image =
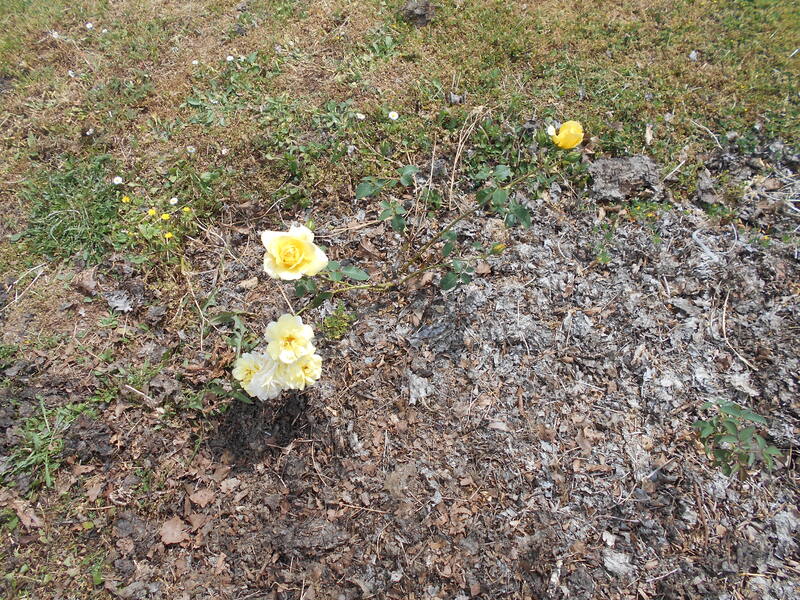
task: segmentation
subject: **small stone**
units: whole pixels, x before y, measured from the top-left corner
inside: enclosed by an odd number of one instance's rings
[[[427,0],[410,0],[401,8],[401,13],[404,20],[418,27],[426,26],[431,22],[434,16],[435,10],[432,4]]]
[[[621,577],[629,575],[634,571],[635,567],[631,564],[629,555],[621,552],[617,552],[609,549],[604,549],[602,553],[604,567],[611,573]]]
[[[238,285],[239,288],[245,290],[249,290],[253,289],[257,286],[258,282],[258,276],[253,277],[239,282]]]

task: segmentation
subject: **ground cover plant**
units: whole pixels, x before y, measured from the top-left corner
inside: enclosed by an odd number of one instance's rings
[[[54,1],[8,0],[0,4],[0,545],[2,598],[796,598],[800,568],[797,466],[800,179],[798,102],[800,13],[795,3],[760,0],[557,2],[324,0]]]

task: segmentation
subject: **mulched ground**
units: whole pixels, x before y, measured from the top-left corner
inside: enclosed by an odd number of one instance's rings
[[[800,441],[800,392],[798,348],[800,266],[794,248],[774,234],[769,243],[743,238],[733,226],[714,223],[696,206],[676,207],[644,223],[622,217],[608,247],[609,265],[595,261],[603,236],[601,215],[618,209],[551,191],[546,200],[525,198],[535,218],[531,230],[509,229],[486,217],[458,228],[460,240],[509,243],[508,251],[482,266],[483,275],[462,288],[444,294],[432,283],[392,295],[352,296],[359,320],[340,342],[319,341],[325,374],[317,386],[301,394],[285,394],[277,405],[233,403],[228,411],[200,418],[173,405],[183,390],[226,375],[231,357],[222,332],[174,328],[180,315],[168,316],[146,333],[127,332],[135,342],[117,369],[181,347],[181,354],[144,386],[110,401],[93,431],[67,438],[68,466],[37,510],[46,515],[65,492],[82,499],[77,511],[93,515],[94,528],[50,532],[107,551],[105,590],[120,598],[305,598],[712,598],[795,599],[800,593],[798,478],[794,454]],[[191,294],[200,299],[215,289],[217,311],[248,311],[247,325],[256,332],[287,309],[279,287],[260,272],[261,251],[257,235],[220,229],[192,249]],[[785,453],[780,469],[741,481],[727,479],[704,455],[690,427],[707,400],[732,400],[770,417],[769,437]],[[392,262],[400,242],[384,224],[369,224],[374,211],[366,201],[319,227],[332,251],[377,271]],[[798,223],[788,204],[755,216],[787,229]],[[143,322],[160,291],[148,289],[132,319]],[[62,580],[44,597],[70,597],[70,580]],[[795,183],[788,180],[763,194],[762,202]],[[5,436],[13,436],[14,415],[3,415]],[[317,321],[335,305],[308,314]],[[98,275],[99,288],[114,286]]]

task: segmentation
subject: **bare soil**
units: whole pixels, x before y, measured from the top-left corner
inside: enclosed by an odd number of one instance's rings
[[[679,206],[640,222],[624,214],[624,208],[566,194],[537,199],[521,197],[535,216],[531,230],[508,230],[495,219],[467,222],[457,230],[460,240],[509,243],[506,253],[490,259],[475,282],[443,294],[433,283],[385,296],[348,297],[359,318],[342,341],[318,341],[325,363],[323,380],[306,392],[284,395],[276,405],[246,404],[205,395],[203,412],[190,411],[180,399],[228,373],[232,359],[225,328],[191,328],[185,314],[214,291],[216,304],[207,312],[242,311],[256,333],[287,308],[279,286],[262,274],[257,222],[250,230],[218,228],[188,251],[193,266],[183,298],[155,285],[135,266],[100,265],[96,298],[127,286],[140,301],[119,328],[100,334],[120,358],[108,365],[66,345],[53,360],[20,359],[12,365],[14,407],[4,401],[0,424],[2,452],[12,448],[19,424],[43,393],[48,406],[99,387],[101,381],[121,382],[118,396],[101,405],[100,419],[78,418],[66,435],[64,460],[56,485],[34,508],[45,520],[46,543],[21,527],[6,540],[54,564],[67,541],[103,551],[104,582],[91,597],[276,599],[437,598],[740,598],[789,600],[798,597],[798,473],[800,394],[798,347],[800,267],[794,247],[780,240],[747,239],[693,205]],[[730,480],[707,460],[690,427],[708,400],[732,400],[770,418],[769,437],[785,454],[778,470]],[[332,252],[368,265],[376,277],[397,255],[401,240],[383,224],[370,226],[367,199],[320,226],[319,233]],[[92,329],[97,308],[81,304],[86,292],[73,287],[65,292],[64,331]],[[121,375],[145,361],[166,358],[139,389]],[[3,315],[7,342],[20,331],[26,310],[19,306]],[[72,598],[69,571],[36,597]],[[798,222],[785,206],[756,216],[774,227]],[[617,213],[615,235],[606,241],[601,225]],[[331,303],[307,314],[313,322],[334,309]],[[600,244],[606,244],[610,263],[597,261]],[[5,570],[18,567],[10,553]]]

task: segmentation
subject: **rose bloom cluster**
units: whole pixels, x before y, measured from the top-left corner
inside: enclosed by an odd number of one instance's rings
[[[284,314],[276,321],[271,322],[266,329],[266,352],[249,352],[241,355],[234,364],[233,375],[246,393],[261,400],[275,399],[282,390],[302,390],[316,382],[321,375],[322,361],[313,344],[314,334],[312,327],[305,324],[299,316]],[[314,276],[327,266],[328,260],[324,252],[313,243],[313,233],[305,226],[292,226],[288,232],[265,231],[260,235],[266,250],[263,269],[273,278],[284,280],[295,280],[305,276]]]

